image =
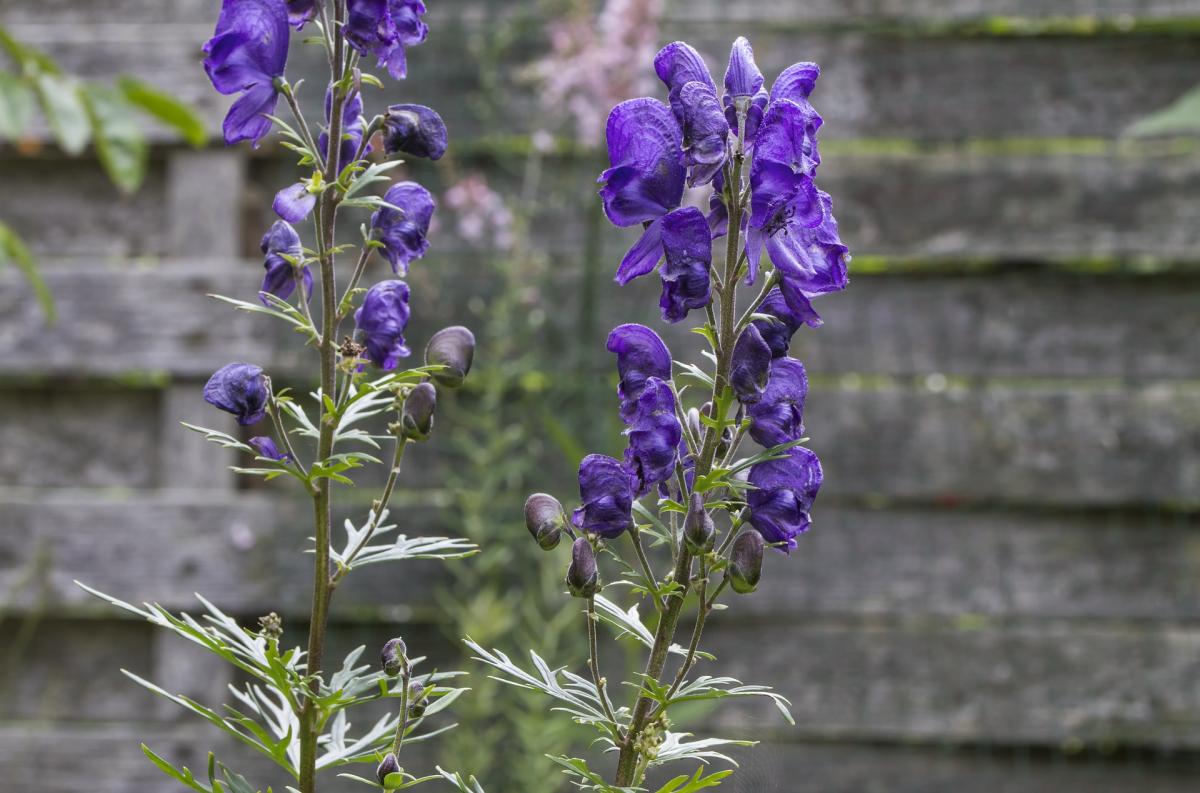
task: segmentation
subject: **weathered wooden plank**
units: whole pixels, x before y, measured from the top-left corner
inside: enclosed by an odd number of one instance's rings
[[[155,483],[159,436],[157,393],[147,390],[130,391],[113,388],[66,388],[50,390],[23,388],[0,391],[0,434],[5,439],[0,448],[0,479],[9,487],[147,487]]]
[[[895,508],[875,510],[818,503],[814,526],[790,557],[769,554],[760,596],[735,599],[736,613],[789,617],[818,614],[896,615],[919,614],[951,616],[967,613],[990,617],[1175,620],[1200,620],[1200,561],[1195,518],[1151,513],[1066,513]],[[261,496],[178,492],[123,500],[82,494],[70,499],[23,499],[9,494],[2,502],[7,517],[0,538],[0,591],[12,593],[4,606],[17,614],[42,610],[104,617],[110,612],[73,585],[75,578],[134,603],[151,599],[173,609],[196,610],[195,591],[237,614],[258,615],[274,610],[289,616],[305,613],[309,597],[308,558],[300,554],[304,504],[286,505]],[[355,574],[353,585],[340,589],[334,607],[341,616],[388,613],[395,606],[411,616],[433,617],[433,595],[446,581],[438,564],[405,563],[405,576],[395,577],[393,569],[367,568]],[[431,534],[448,518],[428,507],[409,507],[405,521]]]
[[[705,632],[705,647],[720,658],[720,672],[744,681],[771,685],[791,699],[798,727],[787,735],[866,740],[904,740],[1042,745],[1142,746],[1195,749],[1200,743],[1200,632],[1190,628],[1149,629],[1132,626],[1045,621],[1012,624],[946,623],[913,620],[902,623],[753,622],[735,614],[718,614]],[[771,704],[742,702],[705,716],[705,724],[756,730],[783,723]],[[697,674],[717,668],[701,663]]]
[[[1189,19],[1200,14],[1200,6],[1193,0],[807,0],[801,3],[773,3],[762,0],[701,0],[687,4],[686,9],[668,4],[666,14],[670,22],[709,21],[731,24],[759,24],[770,23],[802,26],[810,24],[835,24],[851,26],[883,22],[939,25],[954,22],[970,22],[1001,17],[1017,17],[1031,20],[1084,17],[1099,21],[1129,24],[1131,18],[1142,20]]]
[[[170,153],[167,168],[168,215],[170,226],[168,251],[175,256],[230,260],[241,254],[243,243],[241,226],[246,166],[244,153],[239,149],[197,151],[177,150]]]

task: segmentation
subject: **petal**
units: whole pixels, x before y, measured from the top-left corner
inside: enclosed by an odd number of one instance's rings
[[[707,84],[715,91],[716,87],[708,68],[700,54],[686,42],[676,41],[665,46],[655,55],[654,66],[656,74],[671,92],[677,92],[686,82],[697,81]]]
[[[678,206],[682,198],[685,178],[681,132],[669,108],[651,97],[626,101],[614,107],[609,115],[606,127],[606,137],[611,167],[599,179],[604,185],[600,191],[608,217],[615,225],[625,226],[654,219]]]
[[[761,90],[764,83],[764,77],[755,62],[753,52],[748,40],[744,37],[738,37],[733,44],[727,69],[724,80],[727,95],[736,97],[747,96],[753,96]]]
[[[318,197],[309,191],[304,183],[298,183],[281,189],[275,196],[272,207],[279,217],[291,223],[298,223],[307,218],[315,206]]]
[[[816,63],[808,62],[802,62],[791,65],[778,75],[771,89],[770,96],[771,101],[783,99],[795,101],[799,99],[807,99],[811,94],[820,75],[820,68]]]
[[[658,218],[648,225],[639,238],[624,256],[618,268],[615,279],[618,284],[624,285],[636,278],[650,273],[658,263],[663,254],[662,244],[663,218]]]
[[[278,96],[273,86],[269,84],[253,86],[231,106],[224,120],[223,135],[228,146],[243,140],[251,140],[256,147],[259,141],[271,131],[272,122],[265,116],[274,114]]]

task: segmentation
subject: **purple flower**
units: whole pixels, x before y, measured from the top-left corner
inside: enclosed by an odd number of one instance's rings
[[[245,363],[231,363],[221,368],[210,377],[204,388],[203,395],[206,402],[235,416],[238,424],[245,426],[255,424],[265,416],[268,395],[262,367]]]
[[[767,92],[763,89],[764,79],[755,62],[752,49],[747,39],[739,36],[732,46],[730,58],[724,80],[726,92],[724,96],[725,115],[730,128],[736,135],[738,130],[737,110],[740,100],[746,114],[745,139],[748,143],[754,140],[765,108],[769,100]]]
[[[312,211],[316,205],[317,195],[309,191],[307,183],[301,182],[287,186],[276,193],[271,207],[279,217],[290,223],[298,223],[304,220]]]
[[[599,191],[607,218],[618,227],[647,224],[642,236],[626,254],[617,271],[616,282],[623,284],[640,274],[650,272],[661,257],[662,217],[681,204],[686,171],[682,159],[680,130],[668,107],[655,99],[641,98],[626,101],[614,107],[608,118],[606,132],[611,167],[603,172],[597,181],[603,185]]]
[[[367,357],[381,369],[390,371],[398,367],[399,359],[410,354],[403,335],[409,320],[410,312],[408,303],[410,292],[409,287],[403,281],[389,280],[375,284],[366,292],[362,304],[355,314],[355,320],[367,346]]]
[[[260,247],[265,256],[264,265],[266,272],[260,291],[274,295],[283,300],[289,299],[296,286],[295,265],[285,257],[291,257],[298,262],[303,255],[300,239],[293,227],[285,221],[279,219],[270,228],[262,239]],[[304,287],[303,291],[305,300],[311,299],[313,284],[313,277],[309,266],[304,266],[301,272]],[[269,307],[270,302],[260,295],[260,301]]]
[[[256,145],[270,131],[271,122],[266,116],[274,113],[278,97],[275,80],[283,75],[289,48],[288,12],[283,0],[224,0],[214,36],[203,45],[204,67],[215,89],[222,94],[243,93],[229,110],[223,125],[224,138],[228,146],[243,140],[250,140]]]
[[[378,59],[378,64],[386,67],[393,79],[405,79],[407,71],[406,49],[424,42],[428,34],[428,26],[419,18],[427,11],[424,3],[419,0],[347,0],[347,17],[343,32],[347,40],[362,54],[373,53]]]
[[[617,391],[621,401],[620,415],[628,424],[637,411],[637,402],[646,386],[647,380],[651,378],[667,381],[671,379],[672,363],[670,352],[659,336],[648,327],[632,323],[618,326],[610,334],[607,340],[607,350],[617,355],[617,364],[620,381]]]
[[[786,277],[780,280],[780,290],[787,305],[797,318],[802,318],[803,323],[813,328],[820,327],[823,321],[812,306],[812,299],[819,294],[815,292],[807,292],[798,284]],[[839,241],[833,246],[835,250],[839,247],[843,251],[840,266],[844,270],[846,263],[851,259]],[[843,272],[842,278],[844,284],[848,278]],[[836,224],[834,234],[836,238]]]
[[[288,16],[289,23],[294,26],[296,30],[301,30],[307,22],[311,21],[316,13],[316,0],[286,0],[287,4]]]
[[[771,316],[774,320],[756,319],[751,322],[759,331],[771,350],[773,359],[787,355],[791,338],[801,326],[819,327],[822,322],[809,303],[807,311],[797,311],[786,298],[783,291],[779,286],[770,291],[767,297],[755,313]]]
[[[579,484],[582,506],[573,512],[572,522],[576,527],[608,539],[616,538],[633,525],[631,513],[633,494],[630,488],[630,477],[621,462],[605,455],[591,454],[582,459],[579,470]]]
[[[670,104],[677,118],[682,117],[681,94],[685,85],[691,82],[697,82],[707,86],[715,96],[716,88],[708,68],[700,54],[692,47],[685,42],[677,41],[664,46],[656,55],[654,61],[655,72],[659,78],[668,88]]]
[[[773,361],[770,368],[770,379],[758,402],[747,407],[747,413],[751,421],[749,433],[756,442],[765,447],[770,447],[798,440],[803,434],[803,413],[808,384],[805,368],[800,361],[786,356]]]
[[[769,99],[773,102],[780,99],[786,99],[801,104],[807,101],[815,87],[820,75],[820,68],[816,63],[808,62],[800,62],[790,66],[779,74],[772,86]]]
[[[703,59],[695,49],[683,42],[674,42],[662,48],[656,56],[654,63],[656,73],[668,89],[670,107],[682,133],[681,145],[684,155],[684,163],[690,170],[689,184],[693,186],[707,184],[726,161],[728,129],[711,75]]]
[[[744,329],[735,343],[731,360],[730,383],[739,401],[745,404],[756,404],[761,398],[769,380],[772,356],[771,349],[763,338],[757,327],[751,324]]]
[[[426,106],[415,104],[397,104],[389,107],[384,119],[383,139],[385,152],[390,155],[403,153],[436,161],[444,155],[448,144],[448,133],[444,122],[437,112]]]
[[[803,447],[794,447],[785,457],[756,464],[750,470],[748,480],[756,489],[748,491],[747,500],[751,513],[750,522],[769,543],[782,543],[785,553],[796,547],[795,537],[808,529],[811,524],[810,511],[823,479],[821,465],[815,453]]]
[[[290,459],[288,454],[280,452],[272,438],[268,436],[258,436],[250,438],[248,443],[256,452],[259,456],[282,462]]]
[[[625,453],[625,462],[635,494],[639,497],[648,493],[652,485],[667,482],[674,474],[682,436],[682,427],[676,415],[676,401],[669,385],[657,377],[651,377],[646,380],[631,417],[629,430],[624,431],[629,440]]]
[[[707,220],[701,211],[694,207],[686,207],[670,213],[662,218],[662,244],[665,255],[665,263],[660,270],[662,289],[660,304],[663,320],[674,323],[683,320],[691,309],[702,308],[710,301],[710,272],[712,256],[712,242]]]
[[[429,191],[419,184],[410,181],[394,184],[385,195],[385,201],[398,209],[383,206],[372,215],[371,224],[373,238],[383,243],[383,255],[391,264],[393,270],[397,275],[406,276],[409,263],[424,256],[430,245],[426,238],[436,203]]]
[[[341,130],[341,145],[339,151],[339,168],[343,169],[354,161],[366,129],[366,123],[363,116],[363,102],[360,92],[353,88],[343,103]],[[318,136],[317,145],[323,156],[329,157],[329,142],[328,135],[332,112],[333,98],[333,91],[331,87],[327,89],[325,100],[325,115],[326,125]],[[364,155],[370,151],[369,144],[364,150]]]

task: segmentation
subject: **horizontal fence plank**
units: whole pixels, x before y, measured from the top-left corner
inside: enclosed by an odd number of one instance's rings
[[[790,557],[769,554],[760,595],[735,600],[736,613],[793,617],[800,615],[957,615],[994,619],[1075,618],[1093,620],[1200,620],[1200,561],[1196,518],[1149,513],[1052,513],[1024,511],[935,510],[911,508],[867,509],[817,503],[813,527]],[[255,495],[211,497],[203,492],[179,492],[120,499],[81,494],[73,498],[21,499],[10,494],[1,501],[6,518],[0,541],[0,591],[11,593],[3,606],[13,614],[62,613],[107,617],[113,612],[72,584],[77,579],[130,602],[154,601],[176,610],[197,611],[196,591],[236,614],[253,616],[275,610],[290,616],[306,613],[309,593],[308,558],[302,554],[304,505]],[[437,619],[434,594],[449,582],[436,562],[410,562],[399,579],[386,564],[356,572],[353,585],[340,589],[333,605],[338,618]],[[406,509],[399,517],[425,534],[436,533],[447,514],[427,506]]]
[[[917,24],[943,24],[953,22],[973,22],[999,18],[1014,17],[1036,21],[1043,19],[1081,18],[1128,24],[1133,20],[1161,20],[1190,19],[1200,15],[1200,4],[1192,0],[810,0],[794,4],[771,3],[766,0],[700,0],[689,3],[684,14],[681,8],[668,4],[666,11],[668,19],[682,21],[709,21],[727,24],[777,24],[801,26],[812,24],[835,24],[853,26],[884,22]]]

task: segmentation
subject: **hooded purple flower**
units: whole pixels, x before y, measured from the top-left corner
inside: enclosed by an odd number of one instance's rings
[[[296,30],[300,30],[313,18],[316,13],[316,0],[286,0],[288,13],[288,21]]]
[[[403,153],[436,161],[444,155],[448,144],[448,133],[444,122],[437,112],[426,106],[415,104],[397,104],[389,107],[384,119],[383,139],[385,152],[390,155]]]
[[[776,287],[769,292],[767,297],[755,313],[774,317],[774,320],[756,319],[751,322],[760,332],[763,338],[771,349],[772,357],[776,359],[787,355],[792,337],[801,326],[818,327],[823,323],[809,304],[808,311],[796,311],[788,301],[780,287]]]
[[[245,363],[231,363],[221,368],[211,376],[204,387],[203,394],[205,401],[222,410],[233,414],[239,424],[245,426],[255,424],[265,416],[268,395],[262,367]]]
[[[803,413],[808,384],[805,368],[800,361],[786,356],[773,361],[770,368],[770,379],[759,401],[747,407],[747,413],[752,422],[749,431],[752,438],[766,448],[798,440],[803,434]]]
[[[706,65],[697,51],[685,42],[674,42],[661,49],[654,60],[656,73],[668,89],[670,106],[681,131],[684,162],[690,171],[689,184],[694,186],[708,183],[725,162],[727,155],[728,124],[725,120],[712,78]]]
[[[787,452],[785,457],[756,464],[749,470],[749,483],[757,489],[747,491],[747,501],[751,512],[750,522],[763,536],[768,543],[784,543],[782,550],[787,552],[796,547],[795,537],[808,529],[811,524],[810,511],[823,479],[821,465],[815,453],[803,447],[795,447]]]
[[[229,110],[224,120],[223,131],[226,144],[231,145],[243,140],[250,140],[256,145],[271,130],[271,122],[266,116],[274,113],[278,97],[275,79],[284,74],[289,44],[288,12],[283,0],[224,0],[214,36],[203,45],[204,67],[215,89],[222,94],[242,93]]]
[[[683,320],[691,309],[702,308],[710,301],[710,274],[712,255],[712,242],[707,220],[701,211],[694,207],[686,207],[670,213],[663,218],[662,241],[666,262],[661,268],[662,291],[660,306],[664,320],[673,323]]]
[[[572,522],[576,527],[608,539],[617,537],[633,525],[631,512],[633,496],[630,486],[630,477],[621,462],[605,455],[591,454],[582,459],[579,470],[579,484],[582,506],[573,512]]]
[[[743,104],[746,113],[745,140],[749,142],[753,141],[769,98],[767,92],[763,89],[764,79],[755,62],[751,46],[745,37],[738,37],[734,42],[724,80],[725,92],[723,99],[726,119],[730,128],[736,136],[738,129],[737,113],[739,101]]]
[[[610,334],[607,340],[607,350],[617,355],[617,364],[620,381],[618,392],[621,402],[620,413],[625,423],[630,423],[637,412],[637,403],[650,377],[665,381],[671,380],[672,362],[670,352],[659,336],[651,329],[643,325],[630,323],[618,326]]]
[[[391,264],[396,275],[405,276],[410,263],[424,255],[430,246],[426,238],[436,203],[429,191],[419,184],[409,181],[393,185],[385,195],[385,202],[399,208],[382,207],[372,215],[371,224],[373,237],[384,245],[383,254]]]
[[[603,172],[597,181],[603,185],[599,191],[607,218],[618,227],[647,224],[642,236],[626,254],[617,271],[616,281],[622,285],[638,275],[650,272],[661,257],[662,217],[681,204],[685,179],[685,168],[682,160],[680,131],[668,107],[655,99],[641,98],[626,101],[614,107],[608,118],[606,132],[611,167]]]
[[[343,32],[347,40],[363,55],[373,53],[378,59],[378,64],[386,67],[393,79],[405,79],[407,71],[406,49],[424,42],[428,34],[428,27],[420,18],[427,11],[424,3],[419,0],[347,0],[347,17]]]
[[[393,370],[398,367],[399,359],[410,354],[403,335],[409,320],[409,287],[401,280],[389,280],[375,284],[365,294],[362,304],[355,314],[355,320],[367,346],[367,356],[375,365],[384,370]]]
[[[283,462],[290,459],[288,454],[280,452],[272,438],[268,436],[258,436],[250,438],[248,443],[256,452],[259,456]]]
[[[731,360],[730,383],[739,401],[746,405],[757,403],[761,398],[769,380],[772,356],[771,349],[755,325],[750,324],[742,332],[735,343]]]
[[[299,260],[303,255],[299,236],[291,225],[282,220],[278,220],[270,228],[262,239],[260,247],[265,256],[264,265],[266,272],[260,291],[274,295],[283,300],[288,300],[296,287],[295,266],[285,256]],[[304,300],[311,299],[313,285],[313,277],[310,269],[306,264],[301,272],[304,288]],[[271,303],[260,295],[260,301],[267,306]]]
[[[631,417],[629,429],[625,432],[629,444],[625,452],[625,462],[635,494],[639,497],[649,492],[651,486],[668,481],[673,477],[682,439],[682,427],[676,415],[676,401],[670,386],[658,377],[651,377],[646,380]]]

